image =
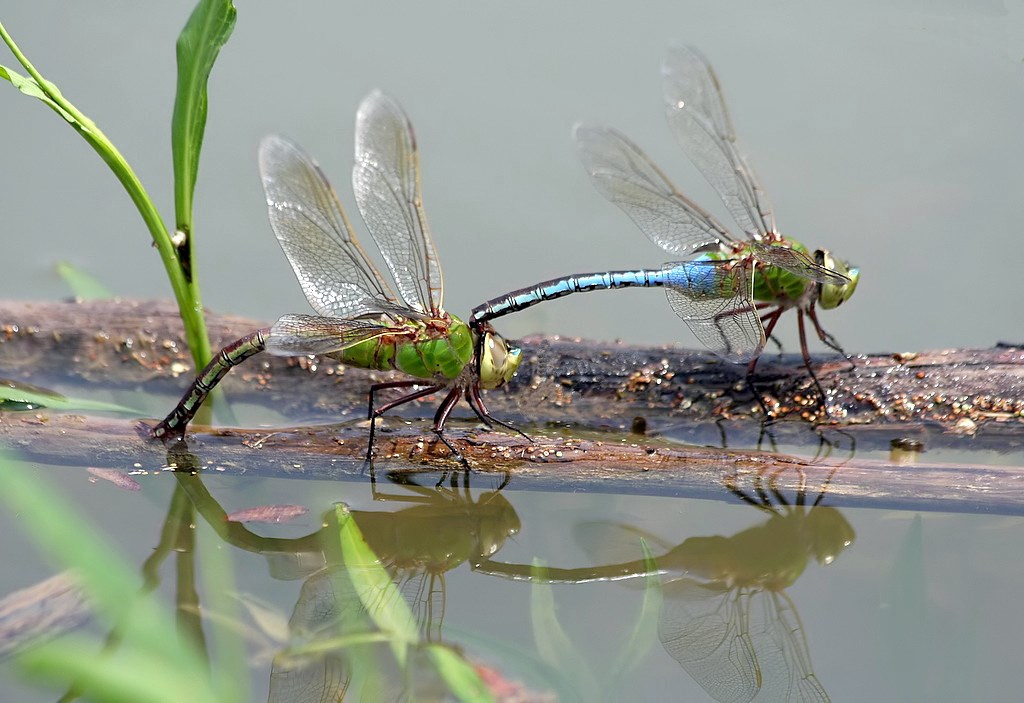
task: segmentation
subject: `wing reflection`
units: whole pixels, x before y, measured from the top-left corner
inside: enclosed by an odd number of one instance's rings
[[[832,474],[828,476],[811,504],[803,480],[794,501],[789,501],[775,485],[781,472],[731,473],[723,482],[731,494],[767,515],[762,522],[729,536],[695,536],[673,546],[628,524],[608,522],[583,523],[574,530],[579,543],[601,566],[573,569],[545,568],[545,581],[567,583],[643,578],[649,572],[640,556],[640,537],[652,545],[662,544],[664,552],[654,558],[657,573],[661,576],[663,601],[658,624],[658,637],[665,651],[716,701],[735,703],[778,701],[829,701],[828,694],[813,672],[808,644],[797,609],[786,590],[801,576],[812,559],[826,566],[855,541],[852,526],[838,510],[821,504]],[[476,565],[477,570],[513,579],[530,580],[537,577],[528,566],[486,560]],[[634,560],[606,563],[610,552],[621,552],[625,546]]]

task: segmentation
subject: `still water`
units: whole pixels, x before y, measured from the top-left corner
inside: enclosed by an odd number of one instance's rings
[[[796,700],[785,691],[801,689],[807,700],[1013,700],[1021,682],[1016,658],[1024,616],[1017,594],[1024,572],[1024,519],[1018,516],[912,512],[830,507],[828,493],[808,485],[804,496],[775,494],[755,476],[735,476],[714,500],[534,491],[526,480],[503,486],[497,474],[454,475],[437,488],[438,474],[419,474],[416,485],[387,478],[335,482],[208,475],[201,481],[156,471],[133,476],[142,490],[130,491],[76,469],[46,466],[37,471],[100,528],[130,561],[139,566],[153,552],[174,491],[183,489],[200,511],[195,530],[200,550],[215,548],[233,564],[249,645],[253,700],[263,700],[274,685],[276,700],[289,700],[288,687],[321,669],[297,673],[272,662],[282,635],[265,624],[291,618],[292,637],[322,625],[329,602],[342,611],[359,603],[324,589],[324,578],[339,566],[318,545],[318,534],[328,533],[334,503],[343,501],[418,615],[423,638],[460,645],[473,662],[487,664],[533,693],[551,693],[561,700],[750,700]],[[53,574],[23,535],[17,516],[3,512],[2,563],[21,565],[3,570],[0,586],[5,594]],[[223,513],[270,504],[299,505],[309,512],[281,525],[250,524],[225,533]],[[20,687],[6,662],[0,687],[9,701],[53,700],[53,695]],[[170,560],[163,564],[161,593],[171,603],[176,575]],[[651,554],[646,567],[641,539]]]

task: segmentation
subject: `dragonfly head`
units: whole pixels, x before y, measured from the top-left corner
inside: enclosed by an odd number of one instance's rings
[[[848,262],[834,258],[832,254],[827,250],[820,249],[815,252],[815,259],[818,264],[844,276],[849,279],[846,283],[838,284],[820,282],[819,303],[823,309],[832,309],[837,307],[847,300],[854,292],[858,284],[860,272],[858,267],[851,266]]]
[[[511,380],[520,365],[522,352],[521,348],[510,343],[491,329],[482,329],[478,332],[480,336],[478,345],[479,353],[479,382],[481,387],[485,389],[494,389]]]

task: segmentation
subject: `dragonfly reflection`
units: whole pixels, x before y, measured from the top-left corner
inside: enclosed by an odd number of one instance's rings
[[[385,642],[352,647],[341,644],[346,636],[380,634],[350,576],[338,550],[338,524],[333,511],[326,513],[322,530],[294,539],[259,538],[240,523],[224,523],[223,512],[196,476],[178,476],[205,519],[232,545],[266,556],[271,575],[278,580],[303,580],[301,590],[288,623],[290,643],[275,656],[272,666],[269,701],[276,702],[340,700],[352,685],[374,700],[398,700],[411,694],[427,694],[436,683],[430,675],[408,677],[398,670]],[[375,479],[371,485],[374,500],[407,505],[397,511],[353,509],[349,512],[366,541],[390,575],[415,615],[424,645],[441,641],[446,605],[446,573],[464,563],[491,557],[521,526],[515,510],[501,492],[509,477],[494,490],[470,491],[468,471],[454,475],[449,486],[423,487],[406,475],[388,474],[393,490],[379,490]],[[413,672],[419,648],[412,648]],[[421,670],[432,671],[428,663]]]
[[[662,579],[663,603],[658,623],[658,636],[663,647],[715,701],[829,701],[828,695],[812,670],[809,648],[796,607],[786,590],[800,577],[811,559],[827,565],[854,542],[854,530],[838,510],[821,504],[831,474],[815,499],[808,505],[806,488],[802,484],[795,501],[788,501],[776,485],[778,475],[755,474],[751,488],[741,487],[740,475],[727,477],[726,488],[736,497],[767,515],[766,521],[729,536],[697,536],[673,546],[630,525],[608,522],[585,523],[576,527],[577,540],[596,561],[607,561],[608,553],[628,549],[634,560],[586,568],[545,568],[543,579],[550,582],[579,583],[643,578],[649,571],[639,556],[640,538],[664,550],[653,560]],[[513,579],[532,580],[538,576],[531,566],[486,560],[475,567],[480,571]]]

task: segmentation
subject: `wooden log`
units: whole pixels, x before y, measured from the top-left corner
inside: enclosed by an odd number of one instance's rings
[[[1001,345],[991,349],[860,355],[850,361],[834,355],[820,358],[813,367],[827,393],[825,413],[799,355],[763,355],[753,382],[776,419],[798,419],[840,426],[885,423],[934,423],[966,434],[984,424],[1024,424],[1024,346]],[[528,337],[521,341],[525,358],[517,377],[504,388],[488,394],[488,403],[503,412],[526,414],[533,423],[577,423],[596,428],[639,414],[649,418],[701,422],[733,419],[759,422],[765,418],[744,377],[744,368],[729,364],[708,353],[667,346],[639,346],[555,337]],[[0,302],[0,376],[31,383],[41,379],[71,380],[117,387],[145,385],[157,392],[182,391],[194,375],[184,344],[175,306],[165,301],[101,301],[93,302]],[[249,401],[264,394],[287,415],[289,408],[313,405],[337,408],[362,407],[368,382],[391,379],[395,374],[350,369],[329,360],[260,356],[228,375],[222,386]],[[208,315],[213,346],[220,347],[265,324],[236,317]]]
[[[708,354],[661,346],[600,345],[575,339],[529,338],[523,340],[525,359],[516,380],[486,397],[496,416],[520,421],[535,441],[454,421],[450,435],[477,470],[513,472],[518,486],[560,490],[602,490],[667,495],[721,495],[723,477],[745,472],[774,477],[782,491],[822,481],[840,465],[829,487],[830,503],[1021,512],[1024,500],[1022,467],[923,463],[919,448],[995,449],[1019,452],[1024,434],[1024,348],[1012,347],[856,357],[853,364],[833,357],[817,362],[814,370],[829,393],[827,418],[810,404],[813,388],[798,356],[763,359],[754,383],[780,410],[781,419],[769,428],[770,438],[784,443],[823,435],[833,445],[838,434],[858,440],[857,449],[895,447],[894,461],[800,459],[770,452],[685,446],[660,437],[724,437],[728,447],[755,446],[764,418],[738,370]],[[365,420],[332,425],[341,413],[361,418],[368,383],[390,376],[308,359],[282,359],[262,355],[229,374],[224,384],[231,398],[270,403],[286,414],[315,408],[322,419],[299,427],[249,430],[194,427],[187,445],[165,446],[149,439],[137,419],[109,419],[48,411],[0,414],[0,443],[38,462],[78,463],[86,456],[93,465],[154,470],[172,466],[275,475],[342,477],[359,473],[367,439]],[[176,394],[190,382],[193,374],[183,348],[176,310],[168,303],[108,301],[88,303],[0,303],[0,376],[43,386],[51,380],[136,388]],[[437,447],[426,419],[408,425],[387,421],[376,448],[377,464],[435,470],[455,467],[445,447]],[[209,316],[213,344],[225,344],[253,330],[259,323],[227,317]],[[428,419],[436,399],[427,399],[408,413]],[[646,424],[647,435],[628,431]]]

